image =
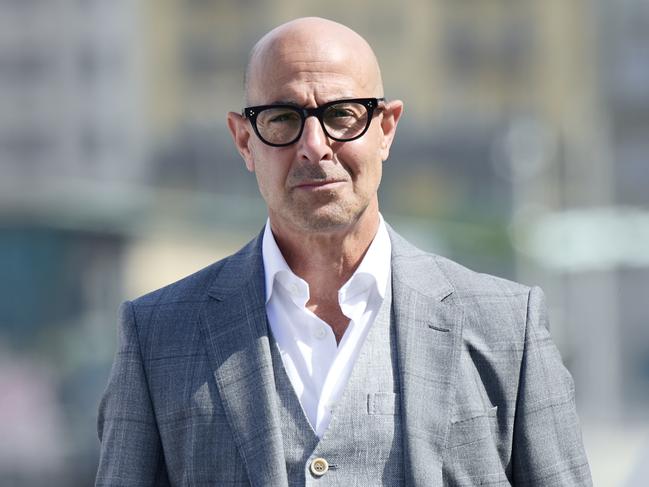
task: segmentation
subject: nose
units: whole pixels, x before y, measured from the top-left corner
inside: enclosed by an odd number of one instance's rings
[[[298,142],[298,146],[299,156],[302,160],[316,163],[322,160],[330,159],[332,156],[332,150],[329,143],[329,140],[322,127],[318,119],[314,115],[306,118],[303,132]]]

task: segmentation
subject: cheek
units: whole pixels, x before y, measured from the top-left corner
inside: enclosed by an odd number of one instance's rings
[[[265,198],[277,193],[277,188],[279,184],[278,176],[277,172],[272,170],[271,166],[267,164],[261,164],[257,163],[255,173],[260,191]]]
[[[346,166],[348,167],[353,179],[358,183],[367,184],[376,184],[381,177],[382,169],[382,163],[380,151],[377,141],[368,139],[364,140],[362,144],[349,145],[344,152],[340,152],[340,158],[343,162],[347,162]]]
[[[266,200],[281,193],[285,185],[288,172],[290,165],[290,158],[278,151],[273,152],[258,148],[254,153],[254,170],[260,191]]]

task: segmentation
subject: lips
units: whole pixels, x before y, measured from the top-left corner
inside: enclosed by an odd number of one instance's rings
[[[304,189],[316,189],[323,188],[323,189],[331,187],[343,182],[345,181],[339,180],[316,180],[312,181],[304,181],[294,186],[297,188]]]

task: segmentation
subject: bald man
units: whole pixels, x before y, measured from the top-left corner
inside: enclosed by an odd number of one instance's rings
[[[473,272],[443,258],[420,251],[395,233],[379,214],[378,186],[403,108],[402,101],[385,99],[378,62],[367,42],[345,26],[319,18],[303,18],[284,24],[265,35],[252,50],[246,72],[246,108],[228,114],[227,123],[247,169],[255,175],[269,215],[262,232],[239,252],[169,286],[123,305],[115,363],[99,410],[100,461],[96,486],[295,486],[590,485],[590,476],[575,410],[573,382],[550,338],[541,290]]]

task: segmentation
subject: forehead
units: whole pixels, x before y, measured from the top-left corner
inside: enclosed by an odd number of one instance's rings
[[[307,41],[303,43],[294,43],[284,42],[258,52],[250,73],[248,96],[252,103],[270,103],[278,101],[289,101],[302,104],[314,103],[319,104],[338,98],[370,96],[376,96],[376,79],[370,66],[372,62],[350,48],[343,48],[339,44],[326,42],[316,43]]]

